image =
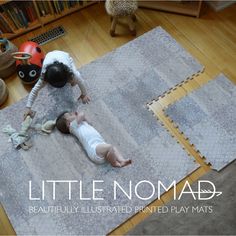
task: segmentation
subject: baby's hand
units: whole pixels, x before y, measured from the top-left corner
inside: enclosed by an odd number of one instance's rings
[[[68,84],[69,82],[72,87],[78,84],[76,80],[75,79],[70,79],[68,82]]]
[[[75,112],[76,116],[77,123],[79,124],[84,121],[86,120],[85,117],[85,116],[84,112]]]
[[[82,95],[78,98],[80,99],[81,98],[83,103],[86,104],[88,104],[90,101],[90,97],[86,95]]]
[[[24,113],[24,121],[28,115],[29,116],[32,118],[34,117],[35,113],[35,112],[30,109],[32,108],[26,108],[25,112]]]

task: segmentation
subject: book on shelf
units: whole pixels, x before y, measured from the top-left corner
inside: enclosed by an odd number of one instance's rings
[[[55,14],[60,14],[66,10],[68,10],[74,7],[79,5],[83,5],[83,2],[85,1],[79,0],[76,1],[72,0],[74,1],[68,0],[67,1],[53,0],[55,1],[51,1],[47,3],[51,4],[53,10]]]
[[[1,15],[2,13],[2,15],[6,20],[9,26],[12,30],[14,32],[16,29],[17,31],[17,28],[13,21],[12,20],[7,12],[4,12],[0,13]]]
[[[36,1],[37,6],[41,17],[44,16],[51,14],[52,14],[50,8],[49,3],[50,5],[50,1]]]
[[[24,26],[24,23],[22,17],[19,12],[19,9],[18,8],[14,6],[13,9],[12,14],[13,14],[15,19],[17,20],[20,27],[21,28],[25,27]]]
[[[26,14],[26,15],[28,19],[29,22],[34,22],[37,18],[37,16],[35,12],[32,7],[28,6],[25,8]]]
[[[25,15],[21,9],[18,9],[18,13],[21,19],[21,21],[23,24],[23,26],[27,28],[28,26],[28,21]]]
[[[37,21],[37,16],[33,3],[30,1],[24,1],[26,2],[21,2],[21,4],[19,6],[20,8],[23,12],[26,18],[30,23],[35,21],[36,19]]]
[[[13,32],[6,20],[2,14],[0,14],[0,29],[2,33],[13,33]]]
[[[1,32],[6,33],[14,33],[14,29],[12,27],[8,22],[7,18],[5,17],[3,13],[0,13],[0,28]]]
[[[16,18],[15,19],[15,15],[8,9],[6,11],[9,16],[14,24],[17,30],[18,29],[21,27]]]

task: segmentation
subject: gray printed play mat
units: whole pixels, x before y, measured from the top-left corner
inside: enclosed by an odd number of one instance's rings
[[[211,164],[213,169],[220,170],[233,161],[236,157],[236,91],[236,87],[228,78],[221,74],[202,87],[194,91],[175,103],[169,106],[165,112],[174,122],[195,147],[196,149],[200,151],[200,154],[206,158],[207,162]]]

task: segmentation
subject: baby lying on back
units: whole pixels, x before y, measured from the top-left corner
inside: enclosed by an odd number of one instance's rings
[[[100,134],[94,127],[89,124],[83,112],[75,112],[64,112],[60,115],[58,117],[56,121],[56,126],[59,131],[65,134],[71,134],[75,136],[79,140],[86,152],[91,161],[97,164],[102,164],[106,162],[106,161],[110,163],[113,167],[123,167],[132,163],[130,159],[125,159],[117,149],[117,148],[110,144],[106,143],[102,136]]]

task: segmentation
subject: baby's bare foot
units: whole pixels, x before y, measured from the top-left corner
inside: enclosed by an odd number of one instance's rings
[[[114,167],[118,167],[118,168],[122,167],[122,163],[121,163],[117,161],[115,161],[115,162],[110,164]]]
[[[132,160],[129,159],[121,162],[120,161],[121,167],[122,167],[126,166],[132,163]]]

